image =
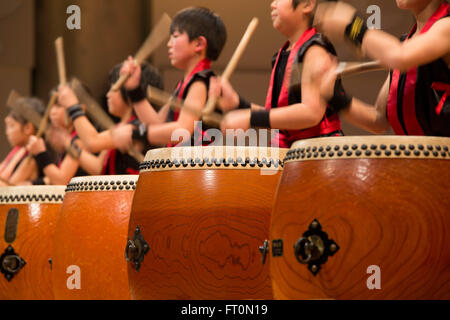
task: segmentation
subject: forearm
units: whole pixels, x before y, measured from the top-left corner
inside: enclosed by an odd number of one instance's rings
[[[15,185],[37,178],[37,169],[36,162],[31,158],[27,158],[23,160],[18,169],[17,169],[9,180],[11,184]]]
[[[373,29],[366,32],[362,46],[363,52],[372,59],[380,61],[382,65],[386,66],[390,69],[396,69],[405,71],[417,65],[416,61],[408,60],[404,52],[403,44],[395,37],[382,31]]]
[[[103,151],[98,157],[92,154],[85,150],[83,150],[80,155],[79,160],[78,158],[79,164],[88,174],[93,175],[99,175],[102,173],[103,165],[106,155],[107,151]]]
[[[345,117],[345,119],[352,124],[362,128],[372,133],[377,134],[382,134],[388,130],[389,124],[385,114],[383,114],[383,110],[378,110],[375,106],[367,104],[355,98],[353,98],[351,105],[340,113]]]
[[[164,113],[164,111],[167,118],[167,115],[168,111],[166,107],[166,106],[161,109],[159,113],[155,111],[153,107],[151,105],[147,100],[143,100],[134,104],[133,105],[133,106],[137,116],[140,120],[142,122],[148,125],[149,124],[155,124],[162,123],[164,122],[166,118],[163,119]]]
[[[171,122],[158,125],[149,125],[147,134],[148,142],[152,145],[166,145],[170,143],[178,143],[183,136],[192,135],[194,131],[194,127],[192,122],[192,126],[183,126],[178,122]]]
[[[323,117],[325,111],[319,112],[313,108],[303,103],[292,105],[287,107],[271,109],[270,114],[270,120],[271,128],[277,129],[292,130],[299,130],[309,128],[318,125]]]
[[[66,156],[63,161],[60,168],[53,164],[48,166],[44,170],[44,174],[50,179],[50,184],[55,185],[67,185],[70,181],[70,180],[75,174],[78,168],[78,161],[74,159],[69,156]]]

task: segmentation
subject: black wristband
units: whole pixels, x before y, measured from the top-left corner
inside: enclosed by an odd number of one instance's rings
[[[147,134],[148,130],[147,125],[146,125],[142,123],[134,129],[133,130],[132,135],[132,139],[135,140],[142,141],[146,141],[147,139]]]
[[[140,102],[146,98],[146,94],[145,90],[143,90],[141,86],[138,86],[136,89],[132,90],[127,90],[126,92],[129,99],[132,103]]]
[[[332,110],[335,113],[339,113],[340,111],[349,107],[353,98],[351,95],[347,94],[342,84],[342,79],[338,78],[335,83],[334,92],[333,96],[332,97],[328,102],[328,108]]]
[[[363,39],[365,35],[368,30],[365,19],[364,19],[356,13],[353,18],[350,24],[346,26],[345,32],[345,36],[353,42],[356,46],[360,47],[362,44]]]
[[[251,113],[250,125],[254,128],[271,128],[270,123],[270,110],[252,110]]]
[[[81,105],[79,104],[73,106],[68,108],[67,111],[73,122],[78,118],[82,116],[85,116],[85,112],[83,110]]]
[[[35,159],[39,170],[41,172],[49,165],[53,164],[52,163],[50,155],[47,151],[44,151],[34,156]]]
[[[72,140],[70,145],[66,148],[66,153],[74,159],[77,160],[80,158],[82,151],[82,150],[78,144],[76,144],[76,139],[74,140]]]
[[[239,104],[237,108],[238,109],[249,109],[251,108],[251,104],[247,101],[241,96],[239,94]]]

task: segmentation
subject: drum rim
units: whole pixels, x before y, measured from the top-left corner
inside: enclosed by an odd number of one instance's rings
[[[16,186],[0,187],[0,204],[43,203],[62,203],[64,198],[66,186],[61,185],[59,186],[40,186]]]
[[[283,160],[289,149],[285,148],[246,147],[218,146],[200,146],[196,147],[165,148],[149,150],[146,155],[144,162],[140,163],[140,172],[153,171],[192,170],[214,170],[223,169],[232,170],[241,169],[266,170],[277,171],[283,169]]]
[[[139,175],[106,175],[102,176],[90,176],[76,177],[72,178],[68,185],[67,184],[66,192],[90,191],[94,192],[101,191],[130,191],[135,190],[138,181]]]
[[[450,160],[450,138],[442,137],[397,136],[351,136],[349,137],[332,137],[301,140],[294,143],[284,159],[284,163],[300,161],[335,160],[344,159],[419,159],[442,160]]]

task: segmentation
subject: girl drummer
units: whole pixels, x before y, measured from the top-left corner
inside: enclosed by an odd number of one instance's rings
[[[84,146],[74,145],[76,152],[75,156],[78,160],[83,169],[92,175],[101,175],[136,174],[139,172],[139,162],[127,153],[115,148],[114,140],[115,138],[111,131],[104,131],[99,133],[88,119],[73,90],[68,86],[60,86],[58,91],[59,101],[69,113],[76,130]],[[112,132],[122,125],[131,124],[133,128],[138,127],[140,123],[134,114],[129,98],[124,90],[118,91],[111,90],[107,93],[108,109],[113,116],[120,118],[120,122]],[[143,73],[140,85],[145,88],[149,85],[160,88],[162,88],[162,80],[158,71],[147,63],[143,63],[141,66]],[[119,78],[120,74],[121,64],[114,67],[110,75],[110,82],[112,86]],[[134,145],[138,151],[142,152],[150,147],[141,140],[134,140]],[[97,157],[94,153],[100,153]]]
[[[320,5],[316,15],[315,23],[325,34],[334,34],[349,39],[358,48],[369,57],[392,69],[379,93],[375,107],[367,105],[354,97],[342,113],[350,122],[374,133],[384,133],[390,124],[397,135],[450,136],[450,4],[443,0],[397,0],[398,7],[413,12],[417,23],[403,39],[403,42],[380,30],[368,30],[365,21],[357,14],[352,6],[342,2]],[[332,95],[335,76],[335,72],[330,72],[323,83],[322,90],[323,97],[328,98]]]
[[[0,178],[6,182],[0,182],[0,185],[11,184],[21,184],[33,179],[37,179],[39,174],[36,162],[31,158],[27,158],[28,153],[25,147],[28,144],[30,137],[36,133],[37,129],[35,124],[25,118],[23,114],[20,113],[13,107],[5,119],[6,133],[8,141],[13,148],[0,165]],[[44,107],[41,101],[36,98],[19,98],[14,104],[20,105],[20,109],[25,111],[29,109],[42,116],[44,112]]]
[[[81,142],[75,142],[78,138],[71,119],[66,119],[65,110],[58,101],[51,107],[50,114],[50,119],[51,125],[46,134],[46,138],[52,147],[60,156],[56,165],[52,162],[51,157],[42,138],[38,139],[34,136],[31,137],[27,148],[33,154],[41,173],[42,171],[45,176],[33,181],[33,185],[67,185],[74,176],[86,176],[87,174],[79,165],[78,161],[72,154],[65,152],[72,144]]]

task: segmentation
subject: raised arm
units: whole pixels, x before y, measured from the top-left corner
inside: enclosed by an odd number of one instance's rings
[[[374,29],[365,32],[355,33],[357,39],[362,43],[362,52],[374,60],[379,60],[382,64],[391,69],[397,69],[404,71],[420,65],[424,65],[439,58],[443,58],[450,64],[450,28],[450,18],[447,17],[438,21],[432,26],[428,32],[415,36],[403,43],[393,36],[383,31]],[[336,3],[324,3],[319,5],[315,16],[314,25],[324,34],[336,37],[344,38],[346,28],[352,21],[356,13],[356,9],[347,3],[341,2]],[[356,31],[364,31],[365,27],[365,21],[359,20],[359,28],[354,27]],[[424,13],[432,12],[438,8],[426,8]]]
[[[88,119],[84,113],[81,106],[79,105],[79,101],[72,89],[67,85],[63,86],[60,86],[58,90],[58,100],[61,105],[68,110],[69,114],[71,114],[73,123],[78,135],[83,143],[85,148],[91,152],[100,152],[100,151],[114,148],[114,146],[110,133],[106,131],[99,133],[94,126]]]

